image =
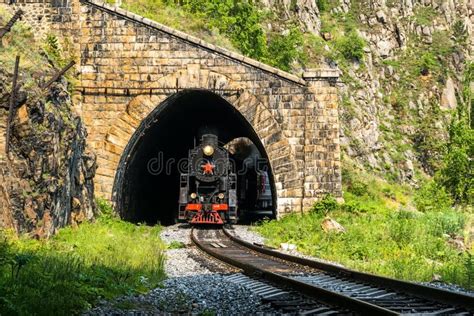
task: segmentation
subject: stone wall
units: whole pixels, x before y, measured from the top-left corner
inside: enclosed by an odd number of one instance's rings
[[[16,11],[20,9],[24,12],[22,19],[25,23],[31,26],[40,37],[50,32],[54,29],[59,28],[69,27],[72,20],[72,8],[69,0],[0,0],[0,5],[3,5],[11,11]]]
[[[237,96],[222,96],[240,112],[250,122],[266,149],[274,175],[278,198],[278,214],[302,210],[323,194],[330,193],[341,196],[340,157],[337,111],[337,99],[334,88],[330,86],[329,79],[337,77],[335,72],[322,72],[307,74],[306,80],[268,66],[248,58],[204,42],[198,39],[160,24],[98,1],[53,1],[44,6],[51,8],[63,5],[61,23],[53,24],[52,28],[67,37],[73,38],[77,56],[80,84],[78,90],[86,94],[76,98],[76,110],[82,117],[89,132],[88,142],[97,155],[98,168],[95,183],[96,194],[111,199],[115,175],[124,149],[141,121],[164,100],[178,89],[208,89],[214,91],[234,90],[243,91]],[[147,95],[150,88],[169,88],[169,92],[161,95]],[[23,9],[28,10],[26,3]]]

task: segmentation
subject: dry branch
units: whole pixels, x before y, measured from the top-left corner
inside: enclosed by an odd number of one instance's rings
[[[22,10],[18,10],[10,20],[4,27],[0,29],[0,39],[11,30],[11,29],[16,22],[21,16],[23,13],[23,11]]]

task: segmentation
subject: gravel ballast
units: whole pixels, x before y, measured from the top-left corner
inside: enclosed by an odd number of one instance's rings
[[[148,315],[168,313],[173,314],[198,314],[208,312],[218,315],[243,315],[263,313],[271,313],[271,309],[261,301],[260,297],[254,294],[248,289],[240,285],[227,280],[225,275],[221,274],[208,274],[206,275],[200,275],[170,278],[164,281],[163,288],[157,288],[144,295],[123,297],[118,299],[113,302],[106,302],[89,311],[86,315]]]
[[[112,301],[105,301],[87,312],[86,315],[144,315],[167,314],[191,314],[195,315],[208,312],[217,315],[279,314],[268,305],[262,302],[260,297],[244,286],[228,280],[230,276],[240,271],[204,254],[193,245],[190,238],[191,226],[181,224],[164,227],[160,235],[162,239],[167,245],[165,271],[169,278],[164,281],[162,286],[142,295],[134,295],[122,297]],[[238,237],[251,243],[265,244],[265,238],[252,230],[251,226],[235,225],[230,231]],[[438,287],[470,295],[474,294],[458,287],[437,283],[423,283],[426,285]],[[301,254],[297,250],[287,251],[276,249],[281,252],[316,260],[324,261],[320,259]]]

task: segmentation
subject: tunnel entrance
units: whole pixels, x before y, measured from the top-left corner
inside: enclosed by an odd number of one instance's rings
[[[123,219],[134,222],[143,222],[149,224],[160,223],[164,225],[175,224],[178,213],[179,183],[180,172],[184,168],[188,155],[188,150],[194,147],[203,129],[210,128],[217,133],[221,144],[235,145],[236,141],[243,138],[248,139],[263,161],[268,162],[268,157],[262,143],[251,125],[240,112],[219,95],[205,90],[184,90],[169,97],[153,110],[140,125],[131,138],[122,155],[114,182],[113,199],[117,210]],[[274,182],[270,164],[266,163],[266,174],[267,180],[263,182],[270,190],[271,212],[265,216],[275,217],[276,195]],[[235,155],[237,160],[236,168],[240,168],[249,162],[243,162],[241,152],[239,157],[234,146],[230,156]],[[245,169],[240,177],[251,184],[249,190],[254,190],[253,179],[245,179]],[[248,196],[253,196],[255,192],[242,192]],[[241,189],[245,191],[248,186]]]

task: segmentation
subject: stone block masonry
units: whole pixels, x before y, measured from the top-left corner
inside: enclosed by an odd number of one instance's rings
[[[341,177],[336,90],[331,83],[338,76],[338,72],[333,70],[306,73],[303,78],[287,73],[241,55],[204,42],[199,39],[116,7],[97,1],[64,0],[60,1],[3,1],[3,6],[13,11],[19,7],[26,12],[26,20],[41,33],[51,30],[66,38],[72,39],[77,58],[80,84],[84,91],[95,91],[94,95],[76,96],[75,108],[82,117],[88,130],[88,143],[97,155],[98,168],[95,180],[96,194],[112,199],[114,182],[123,152],[140,123],[167,98],[174,94],[177,89],[203,89],[213,91],[241,91],[241,94],[221,95],[240,112],[252,126],[264,146],[269,158],[274,177],[277,196],[277,210],[279,216],[289,212],[299,212],[310,207],[315,200],[328,192],[341,197]],[[149,94],[150,88],[159,88],[164,91],[162,95]]]

